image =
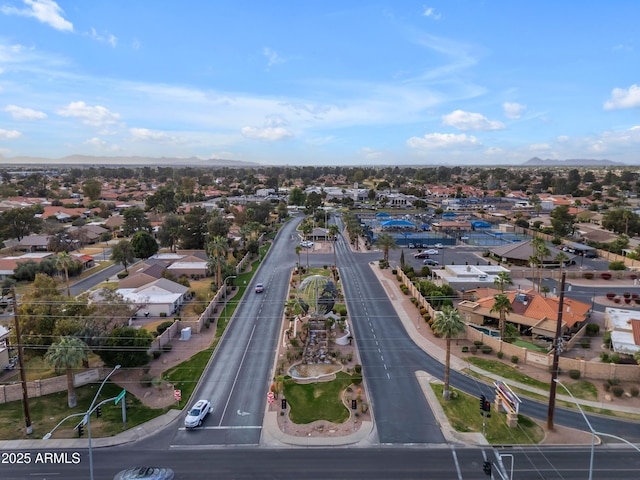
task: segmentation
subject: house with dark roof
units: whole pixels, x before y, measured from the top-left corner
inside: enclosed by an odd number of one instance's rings
[[[501,245],[490,249],[491,254],[499,258],[502,262],[511,263],[515,265],[528,266],[530,262],[530,258],[535,254],[535,250],[531,240],[517,242]],[[576,256],[562,251],[552,246],[548,246],[550,253],[542,259],[542,263],[546,265],[556,265],[559,263],[554,259],[561,253],[567,258],[563,263],[570,264],[575,261]]]
[[[166,269],[166,265],[162,262],[154,263],[154,264],[138,266],[138,268],[133,268],[129,270],[129,275],[118,282],[118,288],[122,289],[137,288],[155,281],[161,278],[163,273]]]

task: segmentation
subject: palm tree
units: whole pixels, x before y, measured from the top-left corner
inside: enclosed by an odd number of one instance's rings
[[[220,236],[216,236],[208,245],[209,255],[211,261],[215,264],[216,268],[216,283],[219,289],[222,287],[222,265],[223,261],[226,257],[227,251],[229,247],[226,238]]]
[[[562,276],[563,269],[564,267],[564,262],[569,259],[568,258],[568,257],[564,252],[560,251],[554,258],[554,262],[557,262],[559,266],[559,280]]]
[[[73,368],[80,366],[83,362],[87,360],[87,346],[81,339],[74,337],[61,337],[59,341],[50,346],[44,358],[46,362],[57,370],[66,370],[68,395],[68,406],[73,409],[77,404],[73,378]]]
[[[303,248],[299,245],[296,245],[295,250],[295,252],[298,258],[297,270],[300,278],[301,275],[301,269],[300,256],[302,249]]]
[[[490,312],[495,313],[499,313],[500,316],[499,325],[500,336],[501,340],[504,340],[506,320],[506,314],[513,311],[512,306],[507,296],[503,294],[499,294],[494,297],[494,303],[490,311]]]
[[[450,398],[450,393],[449,389],[451,345],[451,338],[456,336],[465,330],[465,324],[459,315],[459,311],[448,306],[444,306],[442,310],[437,312],[435,320],[432,325],[433,332],[439,336],[446,338],[446,347],[445,368],[443,394],[443,398],[448,401]]]
[[[381,233],[376,240],[375,243],[377,245],[383,250],[384,257],[384,261],[388,264],[389,256],[389,249],[397,247],[395,240],[393,236],[387,233]]]
[[[513,285],[513,282],[508,272],[502,271],[499,272],[494,280],[494,285],[499,289],[501,293],[504,293],[506,285]]]
[[[67,296],[71,297],[70,287],[69,280],[69,268],[75,264],[76,260],[70,255],[66,252],[62,252],[57,255],[56,262],[56,269],[64,271],[67,291]]]
[[[335,238],[338,234],[339,232],[339,228],[337,224],[330,224],[328,228],[328,232],[331,237],[334,238],[333,248],[334,258],[334,269],[337,265],[336,246],[335,242]]]
[[[307,239],[308,241],[308,237],[313,231],[313,225],[309,218],[307,218],[302,222],[301,227],[306,241]],[[309,268],[309,247],[306,247],[306,257],[307,271]]]
[[[533,247],[539,263],[539,269],[538,290],[540,293],[542,282],[542,272],[544,265],[544,259],[550,255],[550,251],[545,242],[541,237],[536,237],[530,242]]]

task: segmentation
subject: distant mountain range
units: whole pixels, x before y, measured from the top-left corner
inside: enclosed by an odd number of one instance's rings
[[[6,157],[0,155],[0,164],[7,165],[44,165],[67,166],[163,166],[185,167],[187,166],[200,167],[225,167],[238,168],[255,167],[260,166],[260,163],[234,160],[216,159],[203,159],[195,157],[184,158],[127,156],[116,156],[112,157],[106,156],[72,155],[56,159],[41,157],[30,157],[26,156]]]
[[[526,166],[560,167],[564,166],[587,167],[596,167],[619,166],[625,166],[625,163],[611,161],[606,159],[568,159],[564,160],[554,159],[548,159],[544,160],[537,157],[533,157],[521,165]]]

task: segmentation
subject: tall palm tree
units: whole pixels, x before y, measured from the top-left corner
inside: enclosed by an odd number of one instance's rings
[[[334,269],[337,265],[336,247],[335,238],[339,232],[339,228],[337,224],[330,224],[328,228],[328,232],[331,237],[334,238],[333,248],[334,258]]]
[[[513,311],[512,306],[507,296],[503,294],[499,294],[494,297],[494,303],[490,311],[490,312],[495,313],[499,313],[500,316],[499,323],[500,338],[504,341],[505,330],[506,322],[506,314]]]
[[[395,240],[393,236],[387,233],[381,233],[376,240],[375,243],[377,245],[383,250],[384,261],[388,263],[389,257],[389,249],[397,247]]]
[[[217,235],[208,245],[210,261],[214,263],[216,267],[216,283],[219,289],[222,287],[222,265],[225,258],[226,260],[227,251],[229,247],[226,238]]]
[[[437,335],[446,339],[446,347],[445,368],[443,394],[443,398],[448,401],[450,397],[449,385],[450,381],[450,367],[451,345],[451,338],[456,336],[464,331],[465,325],[459,314],[458,310],[452,308],[448,306],[444,306],[442,310],[437,312],[435,320],[432,325],[432,329]]]
[[[68,406],[73,409],[77,404],[73,378],[73,369],[83,364],[87,359],[87,346],[81,339],[74,337],[61,337],[59,341],[51,345],[47,351],[44,358],[46,362],[57,370],[66,370],[68,395]]]
[[[301,275],[301,269],[300,256],[302,249],[303,248],[299,245],[296,245],[295,250],[295,252],[298,258],[297,270],[300,278]]]
[[[67,296],[71,297],[70,287],[69,280],[69,268],[73,266],[76,261],[73,257],[66,252],[62,252],[57,255],[56,262],[56,269],[64,271],[67,291]]]
[[[542,276],[544,264],[544,259],[550,255],[550,251],[545,242],[541,237],[536,237],[531,241],[531,245],[533,246],[535,254],[538,260],[539,269],[538,288],[538,292],[540,292],[542,283]]]
[[[494,280],[494,285],[499,289],[501,293],[504,293],[505,287],[509,285],[513,285],[513,282],[508,272],[502,271],[499,272]]]
[[[568,257],[564,252],[560,251],[554,258],[554,262],[558,263],[559,267],[559,275],[558,279],[560,279],[562,276],[563,269],[565,265],[564,262],[569,259],[568,258]]]
[[[308,217],[302,222],[301,227],[302,231],[304,235],[305,240],[308,240],[308,236],[313,233],[313,225],[310,219]],[[307,271],[309,268],[309,247],[306,247],[306,261]]]

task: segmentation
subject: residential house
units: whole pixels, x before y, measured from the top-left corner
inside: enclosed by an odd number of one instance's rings
[[[178,313],[185,301],[185,297],[190,288],[164,278],[160,278],[148,284],[135,288],[116,289],[116,292],[120,294],[125,300],[129,301],[138,306],[137,315],[164,316],[169,316]]]
[[[559,297],[547,297],[532,290],[513,290],[504,292],[514,310],[506,315],[506,321],[519,327],[520,333],[529,334],[535,337],[554,338],[558,322],[559,302]],[[495,295],[489,295],[472,301],[464,299],[458,306],[458,310],[463,319],[468,323],[480,326],[486,325],[495,327],[499,325],[500,312],[492,312],[495,300]],[[590,304],[582,302],[565,297],[563,305],[561,331],[563,335],[577,332],[588,319],[591,308]],[[496,290],[496,294],[500,292]]]
[[[635,310],[622,309],[607,307],[605,310],[605,328],[607,332],[611,332],[611,340],[613,351],[617,353],[633,355],[640,350],[640,312]]]
[[[148,284],[161,278],[163,273],[167,268],[165,264],[156,260],[150,265],[141,264],[134,267],[129,270],[129,275],[118,282],[118,288],[121,289],[137,288]]]

